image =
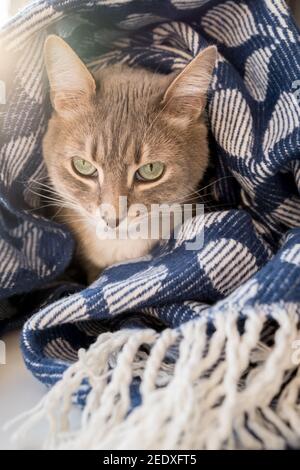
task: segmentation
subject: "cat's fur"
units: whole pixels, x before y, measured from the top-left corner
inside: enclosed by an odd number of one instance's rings
[[[105,203],[112,204],[118,213],[118,199],[119,195],[128,197],[128,208],[131,204],[142,203],[148,207],[152,204],[183,202],[195,191],[207,167],[208,159],[207,126],[203,117],[207,93],[216,59],[216,47],[210,47],[202,52],[179,74],[167,76],[121,65],[107,67],[93,77],[72,49],[58,37],[50,36],[45,44],[45,60],[50,84],[52,105],[54,109],[43,144],[44,156],[52,186],[62,200],[61,217],[71,228],[77,240],[80,255],[88,271],[90,281],[102,269],[114,263],[146,255],[155,241],[151,240],[100,240],[96,234],[95,225],[99,217],[99,205]],[[141,165],[155,161],[164,162],[166,170],[161,179],[151,183],[138,182],[133,179],[134,173]],[[74,156],[83,158],[93,163],[98,170],[99,178],[81,177],[72,170],[71,160]],[[129,214],[130,221],[137,217],[137,213]]]

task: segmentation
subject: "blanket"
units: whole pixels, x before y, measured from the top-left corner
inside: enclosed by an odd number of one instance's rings
[[[39,419],[47,417],[52,426],[44,446],[52,448],[249,449],[300,447],[300,193],[300,61],[299,32],[284,0],[163,0],[37,0],[3,27],[0,34],[1,65],[0,128],[0,323],[2,331],[17,320],[26,319],[22,334],[22,349],[26,365],[36,378],[51,388],[43,400],[25,418],[17,434],[22,438]],[[59,34],[73,47],[93,71],[112,63],[124,63],[166,73],[181,69],[202,49],[216,43],[219,52],[207,106],[213,174],[207,184],[215,202],[182,226],[177,237],[158,247],[149,256],[110,267],[88,288],[79,280],[64,274],[70,264],[74,248],[72,237],[66,228],[49,220],[40,209],[38,185],[46,176],[40,147],[50,114],[49,91],[43,60],[43,43],[48,34]],[[80,422],[69,424],[72,402],[81,406]],[[192,250],[186,246],[203,234],[203,243]]]

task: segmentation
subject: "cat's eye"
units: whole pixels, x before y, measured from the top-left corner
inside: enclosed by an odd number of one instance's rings
[[[94,176],[97,174],[97,170],[95,166],[91,163],[84,159],[78,158],[79,157],[74,157],[72,161],[73,165],[74,168],[77,173],[83,176]]]
[[[149,163],[142,166],[137,170],[136,175],[137,180],[142,181],[154,181],[160,178],[164,172],[165,166],[162,162],[152,162],[154,163]]]

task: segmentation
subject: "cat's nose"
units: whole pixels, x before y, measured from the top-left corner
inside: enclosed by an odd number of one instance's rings
[[[100,212],[100,215],[105,224],[112,229],[114,229],[118,227],[122,221],[123,217],[127,216],[125,211],[121,212],[119,207],[117,208],[115,204],[111,204],[111,203],[106,202],[101,204],[99,208]]]
[[[110,217],[106,215],[104,215],[103,218],[108,227],[114,229],[118,227],[120,223],[120,218],[114,217]]]

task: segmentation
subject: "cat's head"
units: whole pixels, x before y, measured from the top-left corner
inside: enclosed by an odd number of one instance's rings
[[[52,105],[54,110],[43,145],[44,157],[52,184],[67,206],[88,219],[99,218],[99,206],[105,206],[104,218],[111,224],[114,214],[107,209],[110,205],[115,211],[116,219],[122,219],[124,215],[119,213],[119,196],[127,197],[127,205],[144,204],[148,209],[153,204],[168,204],[187,201],[196,189],[207,167],[208,159],[207,126],[204,118],[207,95],[218,51],[213,46],[206,49],[190,62],[181,73],[167,76],[125,66],[110,66],[93,76],[72,49],[62,39],[50,35],[45,44],[45,61],[49,79]],[[128,213],[131,218],[138,216],[138,210]]]

